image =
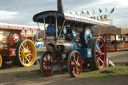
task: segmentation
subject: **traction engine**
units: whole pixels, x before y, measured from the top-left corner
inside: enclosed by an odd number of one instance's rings
[[[106,49],[105,44],[103,39],[99,37],[93,37],[93,31],[92,31],[95,25],[100,25],[104,26],[108,23],[106,23],[92,19],[89,18],[76,15],[74,15],[63,12],[62,0],[58,0],[58,11],[45,11],[37,14],[33,16],[33,21],[39,23],[43,23],[44,25],[44,42],[46,47],[46,51],[42,56],[40,60],[40,69],[42,73],[43,74],[48,76],[52,75],[54,71],[61,70],[66,67],[71,77],[75,77],[79,75],[84,67],[89,68],[93,70],[99,69],[103,69],[105,67],[106,61]],[[46,26],[47,24],[47,28]]]
[[[0,68],[2,68],[6,65],[11,65],[18,64],[22,66],[29,66],[33,65],[34,61],[35,63],[36,57],[36,49],[34,44],[32,40],[33,39],[29,40],[31,39],[26,39],[28,38],[27,33],[24,37],[21,32],[24,30],[25,32],[30,31],[39,31],[39,29],[32,28],[28,27],[25,27],[17,25],[7,24],[3,23],[1,24],[0,25]]]

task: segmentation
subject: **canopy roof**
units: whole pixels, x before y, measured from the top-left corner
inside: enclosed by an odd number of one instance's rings
[[[69,23],[79,22],[80,23],[92,25],[109,25],[109,23],[101,21],[100,21],[93,19],[81,16],[70,14],[58,11],[46,11],[39,13],[35,15],[34,14],[33,21],[36,22],[44,23],[44,19],[46,23],[49,24],[55,24],[55,20],[57,17],[58,23],[59,25],[63,25],[61,24],[65,21],[64,20]]]
[[[27,26],[22,25],[10,24],[4,23],[0,23],[0,30],[16,30],[23,31],[21,30],[32,31],[40,31],[40,29],[35,27]]]

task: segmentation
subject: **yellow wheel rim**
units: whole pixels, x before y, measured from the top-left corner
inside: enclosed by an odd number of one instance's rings
[[[36,57],[36,49],[34,43],[30,40],[25,40],[20,44],[19,51],[19,57],[20,61],[23,66],[29,66],[33,65],[34,61],[35,63]]]
[[[2,56],[0,54],[0,68],[2,65]]]

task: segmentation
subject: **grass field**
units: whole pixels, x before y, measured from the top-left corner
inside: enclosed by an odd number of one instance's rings
[[[125,66],[126,64],[125,65],[126,61],[125,62],[121,61],[119,62],[114,62],[118,64],[114,67],[107,67],[101,70],[98,70],[89,72],[85,72],[81,74],[81,75],[77,77],[77,79],[86,80],[104,80],[111,79],[117,77],[124,76],[128,76],[128,66]],[[105,73],[102,73],[103,72]]]

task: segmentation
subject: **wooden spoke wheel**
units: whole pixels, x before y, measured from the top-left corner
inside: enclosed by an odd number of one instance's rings
[[[79,74],[80,76],[80,74],[82,70],[82,58],[79,52],[77,51],[72,51],[69,55],[68,59],[67,64],[68,71],[71,77],[77,77]]]
[[[2,56],[0,54],[0,69],[2,66]]]
[[[105,44],[103,39],[101,38],[92,38],[90,41],[90,46],[92,49],[92,55],[91,62],[90,63],[93,70],[98,69],[103,69],[104,68],[106,64],[106,60],[107,54]]]
[[[53,53],[48,51],[47,52],[46,51],[42,57],[41,56],[40,63],[40,67],[41,73],[47,76],[51,76],[52,74],[52,67],[53,57]]]
[[[27,40],[24,40],[20,41],[17,47],[17,56],[16,57],[19,64],[26,67],[29,66],[33,65],[36,59],[36,53],[37,55],[36,50],[36,48],[34,44],[31,40],[25,39]]]

